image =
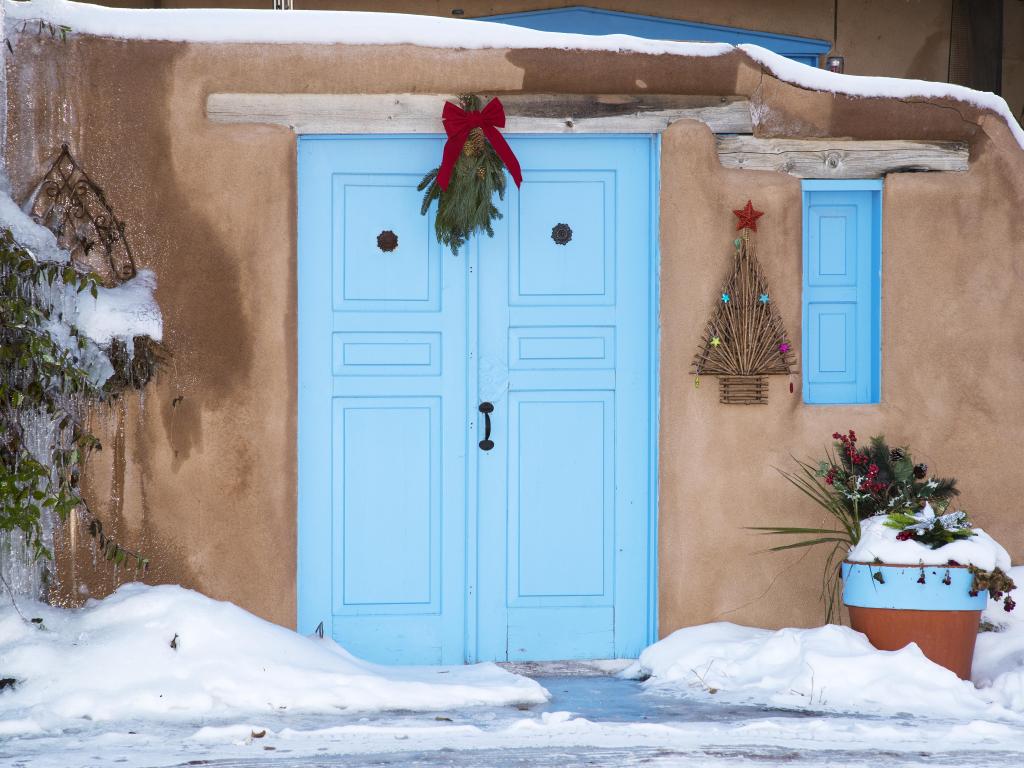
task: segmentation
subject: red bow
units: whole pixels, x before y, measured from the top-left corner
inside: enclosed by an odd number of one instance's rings
[[[437,181],[442,190],[447,190],[455,164],[471,130],[480,128],[510,173],[517,186],[521,185],[522,175],[519,163],[507,142],[497,129],[505,126],[505,113],[499,98],[492,98],[481,111],[467,111],[450,102],[446,102],[443,109],[442,119],[448,138],[443,151],[442,161]]]

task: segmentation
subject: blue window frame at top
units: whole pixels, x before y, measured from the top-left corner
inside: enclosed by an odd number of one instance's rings
[[[735,45],[754,44],[801,63],[818,68],[820,59],[831,50],[831,43],[824,40],[639,14],[579,6],[486,16],[478,19],[545,31],[595,35],[623,34],[650,39],[676,41],[717,42]]]

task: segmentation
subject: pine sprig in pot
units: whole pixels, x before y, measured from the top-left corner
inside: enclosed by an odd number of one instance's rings
[[[425,190],[420,212],[425,216],[434,200],[438,202],[434,223],[435,232],[439,242],[449,247],[456,255],[471,235],[482,232],[494,237],[493,222],[503,217],[493,202],[495,193],[503,201],[506,188],[505,165],[480,128],[474,128],[470,133],[456,162],[448,189],[443,191],[437,181],[440,166],[427,173],[417,187],[418,192]],[[458,98],[464,110],[481,111],[481,99],[474,95],[463,95]]]

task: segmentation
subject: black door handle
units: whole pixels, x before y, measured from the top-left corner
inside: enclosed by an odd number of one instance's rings
[[[480,413],[484,414],[485,422],[485,434],[484,439],[479,442],[479,447],[485,451],[489,451],[494,448],[494,442],[490,439],[491,431],[491,420],[490,415],[494,409],[493,403],[488,402],[484,402],[479,405],[478,409]]]

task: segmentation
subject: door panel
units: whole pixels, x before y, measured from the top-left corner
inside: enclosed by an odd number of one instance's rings
[[[334,549],[341,554],[340,567],[335,569],[334,614],[379,614],[436,612],[440,609],[437,585],[440,580],[440,441],[440,398],[335,398],[333,434]]]
[[[610,171],[535,169],[529,177],[525,176],[515,199],[518,203],[514,246],[511,251],[511,304],[516,305],[567,305],[606,304],[614,301],[614,270],[615,266],[613,237],[615,221],[614,199],[615,177]],[[569,224],[572,238],[565,245],[554,242],[551,229],[559,224]]]
[[[334,279],[334,308],[347,311],[437,311],[440,292],[439,275],[441,263],[438,245],[433,239],[433,229],[426,216],[417,218],[422,194],[415,189],[422,173],[361,175],[356,173],[333,173],[332,222],[340,225],[335,227],[332,271]],[[398,237],[398,248],[385,252],[377,246],[377,236],[386,231],[394,232]]]
[[[511,142],[525,172],[521,190],[511,189],[495,238],[478,242],[479,400],[493,403],[492,451],[477,450],[478,480],[479,582],[477,647],[479,659],[522,660],[613,657],[638,653],[646,643],[650,429],[650,166],[651,140],[646,137],[517,137]],[[556,242],[552,229],[565,224],[572,233],[568,241]]]
[[[611,604],[611,569],[613,532],[613,393],[580,391],[510,393],[509,400],[510,427],[509,498],[509,585],[507,598],[509,607]]]
[[[465,659],[465,594],[466,276],[465,263],[440,248],[433,235],[433,218],[419,214],[421,194],[414,188],[441,151],[442,142],[436,138],[303,138],[299,141],[299,631],[309,633],[319,624],[351,652],[370,660],[394,663],[459,663]],[[377,241],[385,231],[397,236],[397,248]]]

